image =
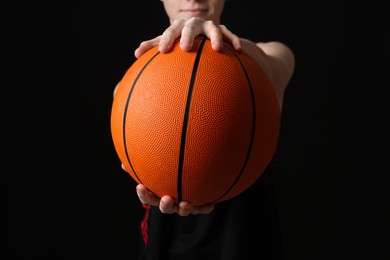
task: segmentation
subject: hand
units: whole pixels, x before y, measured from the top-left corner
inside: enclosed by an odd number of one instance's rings
[[[158,206],[161,212],[167,214],[172,214],[176,213],[181,216],[187,216],[191,214],[195,215],[198,214],[207,214],[211,213],[214,208],[212,204],[199,206],[192,205],[191,203],[184,201],[178,202],[173,198],[169,196],[164,196],[160,198],[151,193],[143,184],[137,184],[136,191],[141,203],[148,205],[154,206]]]
[[[188,20],[175,20],[163,33],[163,34],[151,40],[143,41],[134,53],[135,57],[138,58],[144,53],[153,47],[158,45],[159,51],[163,53],[168,52],[171,48],[176,39],[180,38],[180,46],[182,50],[187,51],[191,50],[193,44],[194,38],[200,34],[204,34],[210,39],[213,50],[219,51],[223,49],[223,40],[230,42],[236,51],[241,50],[241,42],[240,38],[229,30],[223,25],[218,25],[211,21],[205,21],[199,18],[194,17]]]
[[[197,206],[185,201],[178,202],[173,198],[169,196],[164,196],[160,198],[156,196],[151,192],[142,184],[138,184],[136,187],[136,192],[142,204],[153,206],[158,206],[161,212],[167,214],[172,214],[176,213],[181,216],[187,216],[191,214],[195,215],[200,214],[208,214],[212,212],[214,207],[212,204]],[[123,164],[120,165],[125,172],[126,170]]]

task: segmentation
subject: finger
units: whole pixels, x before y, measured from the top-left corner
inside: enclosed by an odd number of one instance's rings
[[[183,28],[181,33],[180,44],[181,49],[185,51],[190,51],[192,48],[195,37],[202,33],[203,29],[203,25],[204,21],[203,20],[199,18],[193,17],[184,23]]]
[[[160,202],[160,198],[152,194],[144,185],[140,184],[139,183],[136,187],[136,191],[139,199],[141,202],[141,203],[154,206],[159,206]]]
[[[183,216],[187,216],[191,214],[192,212],[192,206],[189,202],[183,201],[181,201],[178,206],[178,215]]]
[[[193,206],[192,210],[192,214],[196,215],[199,214],[209,214],[213,211],[214,207],[214,205],[213,204],[209,204],[207,205],[197,206]]]
[[[211,204],[199,206],[192,205],[191,203],[184,201],[183,201],[179,203],[178,207],[178,211],[177,213],[181,216],[187,216],[191,214],[195,215],[200,214],[209,214],[213,211],[214,207],[215,206]]]
[[[138,48],[134,51],[134,54],[137,59],[143,55],[141,54],[143,54],[150,49],[159,44],[161,36],[159,36],[153,39],[141,42],[141,43]]]
[[[242,46],[241,45],[241,40],[237,35],[233,33],[229,30],[228,30],[226,26],[222,25],[220,25],[218,26],[222,33],[225,40],[231,43],[234,49],[238,51],[241,50]]]
[[[160,201],[159,206],[160,211],[165,214],[172,214],[177,212],[177,204],[175,204],[175,200],[172,197],[168,196],[163,196]]]
[[[175,40],[179,38],[181,35],[182,30],[184,22],[184,20],[176,20],[172,22],[171,26],[170,26],[165,30],[161,36],[159,43],[159,51],[162,52],[166,52],[170,50]]]
[[[223,47],[223,33],[217,25],[215,25],[212,21],[208,21],[203,24],[203,31],[208,38],[210,38],[212,49],[216,50],[217,51],[221,51]]]

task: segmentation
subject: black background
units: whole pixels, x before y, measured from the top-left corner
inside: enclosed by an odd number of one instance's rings
[[[15,2],[7,5],[8,24],[3,41],[7,44],[3,51],[3,91],[3,152],[4,224],[7,259],[136,259],[139,242],[139,225],[143,211],[135,194],[135,183],[121,168],[112,143],[109,125],[113,88],[135,59],[133,52],[140,42],[160,35],[169,23],[161,3],[157,0],[139,1],[112,1],[87,3],[73,1],[59,2],[53,1]],[[279,40],[288,44],[296,54],[296,71],[286,92],[275,185],[286,259],[352,259],[356,257],[367,259],[390,259],[389,168],[389,115],[387,94],[389,87],[389,13],[385,1],[372,1],[361,4],[344,1],[243,1],[227,0],[222,22],[238,35],[257,41]]]

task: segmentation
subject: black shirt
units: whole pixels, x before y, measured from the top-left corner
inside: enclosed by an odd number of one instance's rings
[[[272,169],[270,165],[256,182],[245,191],[232,199],[216,204],[211,214],[190,215],[186,217],[182,217],[176,214],[162,214],[157,207],[151,207],[147,210],[145,222],[147,226],[145,237],[147,241],[142,248],[141,260],[177,260],[206,260],[211,259],[216,260],[269,259],[283,259],[282,246],[272,180]]]

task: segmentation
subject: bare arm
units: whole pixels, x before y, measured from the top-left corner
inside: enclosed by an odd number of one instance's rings
[[[250,55],[262,68],[265,72],[269,78],[273,86],[279,102],[280,108],[282,108],[283,102],[284,93],[290,79],[293,73],[295,66],[295,58],[290,48],[284,44],[280,42],[275,41],[269,42],[262,42],[254,43],[246,39],[241,39],[242,45],[242,49]]]

